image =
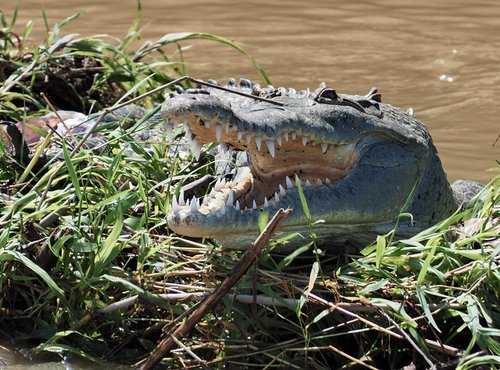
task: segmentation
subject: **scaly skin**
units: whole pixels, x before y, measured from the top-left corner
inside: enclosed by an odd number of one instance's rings
[[[291,207],[293,211],[281,228],[280,235],[299,231],[305,239],[314,232],[318,244],[333,248],[348,244],[359,247],[373,241],[377,235],[392,230],[401,212],[412,213],[412,218],[400,217],[398,232],[399,237],[411,236],[449,216],[458,206],[426,127],[412,115],[380,101],[380,95],[374,88],[367,96],[343,95],[323,86],[315,92],[268,88],[263,89],[247,80],[242,80],[237,85],[233,80],[225,87],[271,100],[259,101],[212,87],[187,90],[167,99],[162,108],[162,113],[168,122],[185,122],[186,136],[195,153],[199,153],[202,144],[216,142],[242,152],[233,180],[228,182],[218,182],[201,203],[199,199],[175,199],[168,220],[169,226],[177,233],[193,237],[212,237],[228,248],[245,248],[257,235],[259,214],[264,210],[274,213],[277,209]],[[300,180],[314,225],[306,218],[295,182],[296,175]],[[304,244],[305,240],[299,237],[286,246],[291,247]],[[408,199],[407,208],[402,208]]]

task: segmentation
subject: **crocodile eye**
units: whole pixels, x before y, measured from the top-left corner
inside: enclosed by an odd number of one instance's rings
[[[339,97],[335,90],[330,88],[323,88],[317,95],[314,99],[316,101],[320,103],[330,103],[339,101]]]

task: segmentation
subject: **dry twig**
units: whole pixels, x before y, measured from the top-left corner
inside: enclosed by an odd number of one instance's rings
[[[203,301],[199,305],[189,317],[172,333],[167,333],[167,337],[162,341],[139,368],[141,370],[148,370],[154,368],[172,349],[178,340],[179,340],[191,331],[194,327],[205,315],[210,310],[226,295],[230,288],[236,284],[248,269],[256,260],[267,244],[269,240],[284,219],[287,217],[291,210],[280,209],[274,216],[253,244],[243,255],[233,269],[213,292]]]

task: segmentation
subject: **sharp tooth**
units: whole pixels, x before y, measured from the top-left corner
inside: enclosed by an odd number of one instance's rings
[[[171,212],[176,212],[178,209],[179,208],[176,195],[175,194],[172,196],[171,203]]]
[[[302,138],[302,142],[304,146],[306,145],[308,140],[307,136],[303,135]]]
[[[250,144],[252,136],[250,132],[247,132],[246,136],[246,140],[247,144]]]
[[[237,134],[237,140],[240,141],[241,141],[243,136],[243,132],[242,131],[238,131]]]
[[[325,178],[325,183],[327,184],[331,184],[332,183],[330,179],[329,178]]]
[[[196,212],[198,211],[198,207],[197,200],[195,196],[194,195],[191,201],[190,206],[191,212]]]
[[[269,203],[267,199],[267,197],[265,197],[264,200],[264,208],[268,208],[269,207]]]
[[[213,190],[217,191],[221,189],[220,188],[221,178],[217,178],[216,183],[215,182]]]
[[[286,192],[284,188],[281,184],[279,184],[279,188],[280,194],[282,197],[286,195]]]
[[[216,134],[216,138],[218,142],[220,142],[222,134],[222,126],[218,123],[217,122],[215,130]]]
[[[164,125],[165,131],[168,139],[171,140],[173,136],[174,124],[170,122],[168,118],[167,118]]]
[[[166,125],[165,132],[166,130],[166,135],[168,139],[169,140],[171,141],[173,137],[173,126],[169,126],[171,125],[167,126]]]
[[[269,152],[274,159],[275,157],[275,145],[274,140],[266,140],[266,143],[268,147],[269,151]]]
[[[282,146],[282,140],[280,135],[279,134],[276,138],[276,141],[279,146]]]
[[[226,209],[225,205],[224,207],[223,205],[220,210],[220,214],[223,215],[225,215]]]
[[[257,148],[259,152],[261,148],[261,144],[262,140],[261,136],[257,136],[255,137],[256,145]]]
[[[216,182],[215,186],[214,184],[214,189],[217,191],[219,191],[225,187],[225,179],[221,179],[219,178]]]
[[[235,209],[238,211],[240,211],[240,204],[239,200],[237,200],[235,205]]]
[[[323,185],[322,180],[321,182],[321,178],[320,180],[318,177],[316,181],[318,186],[319,186]]]
[[[257,209],[257,205],[254,199],[252,205],[252,206],[255,211]]]
[[[287,175],[286,178],[286,183],[287,189],[292,189],[294,186],[291,180]]]
[[[230,128],[230,124],[228,123],[225,124],[226,133],[228,133]]]
[[[224,143],[221,143],[219,144],[222,154],[225,154],[228,150],[228,146]]]
[[[274,198],[275,204],[279,202],[280,200],[279,196],[277,192],[275,192],[275,194]]]
[[[285,131],[283,134],[284,139],[288,142],[289,138],[289,134],[288,131]]]
[[[226,206],[231,207],[229,206],[233,206],[234,198],[234,196],[233,191],[230,191],[226,202]]]
[[[292,132],[291,135],[293,140],[296,140],[297,138],[297,133],[296,132]]]
[[[179,197],[178,204],[181,206],[185,206],[186,204],[184,197],[184,193],[185,192],[181,191]]]
[[[323,143],[322,142],[321,147],[323,154],[326,154],[328,148],[328,144],[327,143]]]
[[[211,120],[208,119],[204,120],[204,124],[205,128],[210,129],[211,125],[210,121]]]
[[[194,155],[196,160],[200,160],[199,159],[201,152],[202,147],[201,144],[198,143],[196,139],[191,139],[193,140],[188,140],[189,145]]]
[[[305,186],[307,187],[311,187],[312,186],[311,182],[307,179],[306,178]]]

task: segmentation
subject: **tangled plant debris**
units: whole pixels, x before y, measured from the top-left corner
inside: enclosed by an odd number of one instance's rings
[[[139,118],[101,125],[98,133],[107,140],[98,151],[76,147],[72,139],[41,131],[44,140],[28,148],[31,157],[16,157],[4,144],[0,149],[0,333],[36,355],[46,352],[62,355],[72,354],[93,361],[106,360],[136,365],[143,363],[168,332],[173,334],[201,301],[211,294],[231,270],[243,252],[223,250],[207,240],[179,238],[169,230],[165,220],[175,188],[211,173],[215,165],[208,147],[196,154],[182,152],[178,131],[171,140],[165,137],[150,139],[155,103],[164,99],[160,91],[136,102],[153,111]],[[357,256],[330,256],[310,243],[288,255],[272,253],[273,243],[261,255],[254,269],[237,281],[228,294],[162,357],[162,363],[171,368],[227,367],[328,368],[429,368],[444,369],[497,368],[500,361],[500,285],[499,256],[500,178],[498,174],[464,210],[408,240],[393,241],[392,232],[381,236]],[[46,114],[51,110],[41,93],[58,109],[77,110],[87,114],[125,102],[184,75],[181,42],[195,38],[223,42],[243,52],[239,45],[213,35],[194,33],[172,34],[132,52],[126,51],[138,33],[138,20],[117,47],[97,37],[63,35],[61,29],[72,17],[51,27],[45,44],[29,49],[25,42],[32,25],[28,24],[23,36],[12,33],[15,18],[9,23],[0,12],[0,119],[15,122]],[[178,59],[164,49],[173,44]],[[42,156],[52,147],[59,156]],[[1,136],[12,126],[2,125]]]

